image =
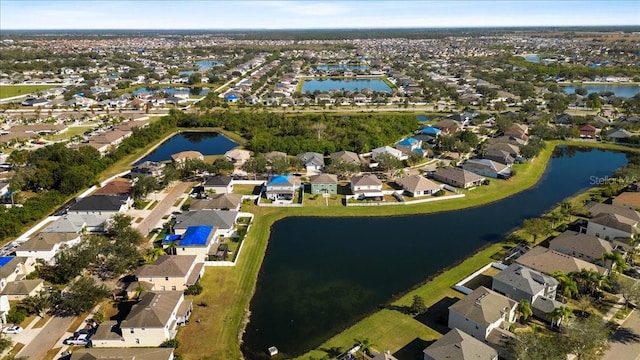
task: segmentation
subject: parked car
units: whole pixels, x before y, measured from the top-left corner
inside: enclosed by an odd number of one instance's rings
[[[83,346],[88,344],[90,340],[90,338],[89,334],[80,334],[77,336],[73,336],[69,338],[65,339],[63,343],[67,345],[79,345]]]
[[[8,334],[18,334],[22,332],[24,330],[19,326],[15,325],[13,326],[4,328],[2,331],[3,333]]]

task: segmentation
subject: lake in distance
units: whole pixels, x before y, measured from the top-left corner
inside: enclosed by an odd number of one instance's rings
[[[587,89],[587,94],[593,93],[612,92],[615,96],[619,97],[630,98],[634,96],[640,92],[640,86],[636,85],[591,85],[586,84],[584,85],[578,86]],[[577,86],[563,86],[563,91],[567,94],[574,94]]]
[[[623,153],[590,149],[564,148],[556,148],[541,180],[534,187],[503,200],[475,208],[421,215],[353,218],[289,217],[275,223],[272,228],[267,250],[257,281],[256,291],[250,305],[251,317],[243,338],[243,352],[248,359],[268,358],[265,350],[271,346],[276,346],[284,358],[297,356],[309,351],[403,292],[474,253],[487,244],[498,242],[511,230],[521,225],[524,219],[537,217],[564,199],[593,186],[594,179],[609,176],[628,161]]]
[[[376,91],[390,92],[391,88],[380,78],[369,78],[365,79],[316,79],[304,80],[302,91],[303,93],[308,92],[312,93],[317,90],[323,92],[327,92],[331,90],[354,91],[361,91],[366,88]]]
[[[163,161],[170,160],[172,155],[179,152],[191,150],[200,152],[204,155],[222,155],[237,146],[237,143],[218,133],[214,132],[184,132],[175,135],[164,142],[150,153],[135,163],[136,165],[146,161],[154,161],[158,162]]]

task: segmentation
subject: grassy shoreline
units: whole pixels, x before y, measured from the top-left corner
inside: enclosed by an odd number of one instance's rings
[[[598,147],[613,150],[636,150],[616,145],[574,142],[551,141],[543,152],[531,164],[517,165],[518,175],[513,180],[500,182],[492,181],[490,185],[467,191],[465,198],[442,202],[390,207],[348,208],[344,207],[260,208],[253,205],[246,206],[242,210],[252,212],[256,215],[254,224],[245,241],[243,253],[236,267],[225,269],[211,269],[205,273],[202,281],[205,291],[194,299],[195,304],[202,302],[215,305],[215,309],[195,307],[194,316],[202,319],[206,326],[187,326],[179,332],[178,338],[183,345],[177,350],[183,359],[222,359],[241,358],[240,347],[243,327],[249,316],[249,304],[255,290],[257,279],[267,247],[272,223],[289,216],[386,216],[430,213],[454,210],[483,205],[506,198],[534,186],[543,175],[554,148],[559,145],[572,145]],[[325,342],[318,348],[345,347],[353,346],[354,336],[363,335],[379,346],[386,345],[385,350],[404,345],[417,336],[427,339],[438,335],[412,318],[384,308],[368,316]],[[408,305],[415,293],[425,296],[426,305],[431,305],[443,296],[452,296],[456,294],[451,288],[454,283],[491,260],[490,256],[502,249],[503,243],[490,245],[438,275],[432,280],[419,285],[393,302],[398,305]],[[314,350],[300,358],[324,356],[325,352]],[[389,342],[381,342],[391,334]],[[405,342],[408,336],[414,336]],[[367,331],[375,328],[376,332]]]

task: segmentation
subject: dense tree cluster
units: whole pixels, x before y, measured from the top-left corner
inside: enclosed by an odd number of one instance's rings
[[[294,154],[310,151],[326,154],[340,150],[346,150],[358,152],[367,152],[374,148],[395,142],[404,136],[411,134],[418,126],[415,116],[408,114],[361,114],[346,116],[327,114],[292,114],[286,115],[270,112],[241,112],[222,111],[200,115],[175,112],[172,115],[178,118],[178,125],[184,127],[222,127],[226,130],[237,132],[249,140],[248,147],[255,152],[264,153],[271,151],[279,151]],[[318,136],[318,122],[325,125]]]

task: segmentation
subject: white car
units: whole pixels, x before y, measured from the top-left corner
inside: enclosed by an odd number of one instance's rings
[[[3,333],[8,334],[18,334],[22,332],[23,330],[21,327],[16,325],[16,326],[7,327],[2,330]]]

